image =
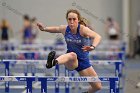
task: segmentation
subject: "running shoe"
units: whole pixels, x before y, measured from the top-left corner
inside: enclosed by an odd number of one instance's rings
[[[57,64],[58,62],[55,58],[56,52],[55,51],[51,51],[48,55],[47,64],[46,63],[46,68],[49,68],[47,69],[51,68]]]

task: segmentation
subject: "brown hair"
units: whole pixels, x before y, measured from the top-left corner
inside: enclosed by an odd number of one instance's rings
[[[79,11],[78,11],[74,9],[69,9],[66,14],[66,19],[68,19],[68,15],[69,13],[73,13],[77,14],[78,18],[79,21],[81,19],[81,15],[80,15]]]
[[[7,20],[6,19],[2,19],[2,26],[3,26],[6,27],[4,26],[8,27],[9,24]]]
[[[85,22],[86,19],[82,17],[81,16],[81,15],[78,10],[74,9],[69,9],[66,14],[66,19],[68,19],[68,15],[69,13],[73,13],[77,14],[78,20],[79,20],[79,24],[81,24],[87,26],[87,22]],[[85,20],[84,21],[84,19],[85,19]]]
[[[86,18],[82,17],[79,23],[85,26],[89,26],[89,22]]]

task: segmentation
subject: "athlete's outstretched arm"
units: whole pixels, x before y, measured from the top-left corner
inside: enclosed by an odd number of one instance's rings
[[[64,33],[66,26],[65,25],[57,26],[53,26],[49,27],[45,26],[41,23],[37,23],[37,25],[41,31],[43,31],[53,33]]]

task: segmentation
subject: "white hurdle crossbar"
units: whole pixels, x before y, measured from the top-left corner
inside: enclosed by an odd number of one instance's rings
[[[57,83],[62,82],[68,83],[71,82],[109,82],[110,84],[110,93],[118,93],[117,91],[118,87],[118,83],[119,79],[118,77],[98,77],[100,78],[94,77],[67,77],[61,76],[61,77],[45,76],[40,77],[34,76],[0,76],[0,82],[16,81],[23,81],[27,83],[26,93],[32,93],[32,83],[33,81],[37,81],[41,82],[41,93],[47,93],[47,82],[59,82]],[[9,92],[9,85],[6,85],[5,88],[5,90]],[[68,91],[65,92],[68,93],[69,93],[69,90],[70,89],[67,89]],[[65,86],[65,88],[69,88],[68,86]]]

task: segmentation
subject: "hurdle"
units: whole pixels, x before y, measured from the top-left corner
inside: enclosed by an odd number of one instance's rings
[[[95,60],[93,61],[92,59],[91,63],[94,64],[114,64],[115,66],[115,76],[121,77],[122,75],[122,68],[124,64],[125,63],[121,61],[123,60]],[[5,76],[9,76],[9,66],[10,62],[11,62],[22,64],[32,63],[36,64],[34,63],[44,64],[45,65],[46,64],[46,60],[0,60],[1,62],[5,64]],[[60,71],[56,71],[56,75],[58,75],[58,72]],[[56,67],[56,69],[59,69],[59,67]]]
[[[90,61],[91,63],[91,64],[95,65],[93,64],[100,65],[115,65],[115,76],[120,77],[122,77],[122,71],[124,66],[124,62],[121,60],[94,60]]]
[[[65,77],[63,76],[59,77],[61,76],[57,77],[43,76],[42,77],[40,76],[41,77],[33,76],[0,76],[0,82],[10,82],[15,81],[19,82],[17,81],[22,81],[26,82],[27,85],[26,89],[26,93],[32,93],[32,82],[35,81],[41,82],[41,93],[47,93],[47,82],[55,82],[59,83],[63,82],[63,83],[65,82],[67,83],[70,82],[68,83],[73,82],[109,82],[110,84],[110,93],[118,93],[120,92],[117,92],[118,84],[118,79],[119,81],[118,77],[98,77],[100,78],[94,77]],[[9,91],[9,86],[5,86],[5,89],[8,93]],[[66,92],[67,93],[69,93],[70,92],[68,88]],[[55,93],[59,93],[59,92],[55,90]]]
[[[98,57],[98,55],[102,55],[100,54],[104,55],[108,55],[108,57],[104,59],[105,58],[101,58],[103,61],[103,59],[106,60],[123,60],[124,62],[125,58],[125,52],[123,51],[93,51],[95,52],[90,52],[90,59],[96,60],[100,60]],[[118,58],[116,59],[112,58],[115,56]],[[109,56],[112,55],[114,56]]]
[[[111,55],[117,55],[119,59],[112,59],[115,60],[123,60],[124,62],[125,58],[125,52],[123,51],[112,51],[114,52],[110,51],[96,51],[88,53],[91,54],[89,56],[92,61],[92,59],[96,60],[100,60],[95,57],[99,54],[100,56],[100,54]],[[32,56],[34,56],[34,54],[47,54],[51,51],[46,51],[42,50],[44,51],[38,50],[27,50],[29,51],[25,50],[18,50],[14,51],[0,51],[2,55],[3,54],[12,54],[10,55],[15,54],[30,54],[28,58],[25,59],[36,59]],[[56,53],[58,54],[57,55],[65,54],[65,52],[60,51]],[[103,59],[106,60],[110,60],[108,59]]]
[[[117,48],[123,51],[126,51],[126,42],[124,41],[116,41],[104,40],[104,42],[100,43],[102,44],[98,46],[97,49],[98,50],[99,48],[99,50],[103,49],[114,48],[116,49]]]
[[[124,62],[123,62],[125,59],[125,53],[122,51],[118,51],[120,52],[107,52],[107,54],[117,54],[122,61],[122,63],[120,63],[120,59],[118,63],[118,60],[116,60],[115,65],[116,70],[115,71],[116,76],[118,76],[118,73],[121,77],[122,76],[120,68],[122,68],[124,66]],[[32,51],[1,51],[1,53],[7,53],[5,54],[9,53],[14,54],[25,53],[30,54],[30,59],[34,59],[33,55],[36,53],[42,54],[46,54],[50,52],[48,51],[34,51],[30,50]],[[95,54],[100,53],[102,54],[106,52],[102,51],[93,51],[95,52],[91,52],[90,55],[91,57],[93,55],[95,57]],[[10,63],[4,63],[5,65],[5,69],[7,69],[5,72],[9,73],[6,71],[10,71],[8,70],[9,64]],[[56,54],[60,55],[64,53],[63,52],[59,52]],[[31,62],[33,60],[27,60],[27,62]],[[25,76],[27,76],[27,70],[25,73]],[[109,60],[105,60],[110,62],[109,63],[110,65],[111,61]],[[95,58],[92,59],[96,59],[96,61],[101,61],[99,60],[98,60]],[[102,62],[102,63],[106,63],[104,62],[106,61]],[[33,73],[32,73],[33,75],[35,74]],[[5,75],[8,76],[8,74]],[[23,60],[18,60],[21,61]],[[26,59],[28,59],[27,57]],[[94,63],[93,61],[92,63]]]
[[[94,64],[99,65],[115,65],[115,72],[114,70],[115,76],[119,78],[119,82],[118,83],[120,89],[120,87],[124,87],[125,86],[121,86],[121,79],[123,76],[123,72],[124,62],[121,60],[95,60],[91,61],[91,64],[96,65]],[[117,93],[118,92],[121,90],[117,89]],[[122,84],[124,85],[124,81]]]
[[[118,77],[119,81],[118,82],[119,87],[116,91],[118,92],[116,93],[119,93],[120,89],[119,91],[120,86],[121,88],[120,81],[121,83],[120,78],[121,78],[123,73],[122,72],[123,64],[124,64],[122,60],[94,60],[90,61],[92,65],[96,65],[94,64],[99,65],[115,65],[115,69],[114,73],[115,71],[115,76]],[[74,71],[72,71],[71,76],[74,76]],[[69,72],[66,68],[65,73],[69,73]],[[80,84],[80,86],[84,86],[81,84]],[[56,68],[55,70],[57,70]],[[68,85],[68,84],[67,83],[67,85]],[[83,87],[81,87],[81,88],[82,88]]]
[[[114,64],[115,66],[115,76],[119,78],[119,80],[118,84],[120,84],[120,78],[122,75],[122,64],[123,64],[122,60],[95,60],[90,62],[93,64],[101,65],[99,64],[103,65],[102,64],[108,65],[109,64]],[[40,64],[44,64],[45,65],[46,64],[46,60],[1,60],[1,62],[5,64],[5,76],[9,76],[9,68],[10,62],[14,62],[20,64],[24,64],[33,63],[37,64],[36,63]],[[55,70],[55,76],[59,76],[59,67],[60,66],[56,65]],[[56,88],[55,89],[58,93],[59,91],[59,83],[56,82],[55,85]],[[69,76],[69,72],[66,68],[65,71],[65,76]],[[69,83],[66,83],[66,89],[65,87],[66,90],[64,91],[68,91],[69,90],[68,86],[69,88]],[[5,86],[9,84],[9,82],[5,82]],[[72,71],[72,76],[74,76],[74,74]],[[116,90],[119,91],[119,90],[120,89]]]

